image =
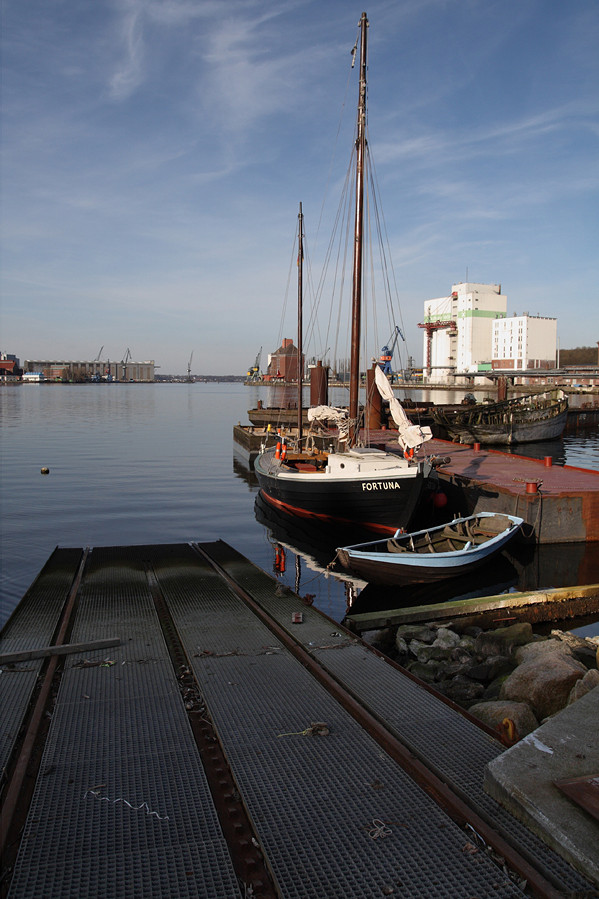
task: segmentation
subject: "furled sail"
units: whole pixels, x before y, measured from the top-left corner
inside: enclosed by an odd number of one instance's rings
[[[402,449],[417,449],[425,442],[433,437],[430,427],[426,426],[422,427],[411,423],[399,401],[395,396],[391,385],[378,364],[375,368],[375,381],[382,398],[388,401],[391,415],[398,428],[398,441]]]
[[[324,422],[334,422],[338,429],[340,438],[343,439],[347,438],[349,431],[349,423],[347,410],[324,405],[309,408],[307,413],[309,421]]]

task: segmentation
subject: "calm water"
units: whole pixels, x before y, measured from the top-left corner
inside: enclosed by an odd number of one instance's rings
[[[447,586],[423,597],[421,588],[407,588],[391,596],[326,572],[326,566],[333,559],[335,542],[329,533],[309,529],[289,531],[289,522],[275,518],[269,510],[256,505],[257,485],[245,466],[234,461],[232,429],[237,422],[247,423],[247,410],[260,399],[269,404],[267,388],[248,388],[240,384],[194,384],[26,385],[0,388],[0,409],[2,425],[1,622],[6,619],[56,546],[84,546],[226,540],[252,561],[304,595],[312,594],[318,607],[340,621],[350,601],[388,606],[446,597]],[[599,581],[594,547],[545,547],[535,554],[528,551],[501,558],[482,578],[451,582],[451,596]],[[599,470],[599,434],[563,438],[538,447],[536,455],[553,455],[555,463],[566,463]],[[46,477],[39,472],[44,465],[51,470]],[[345,397],[332,395],[333,403]]]

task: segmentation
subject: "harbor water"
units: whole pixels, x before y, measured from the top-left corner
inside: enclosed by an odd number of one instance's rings
[[[501,557],[474,578],[460,578],[449,585],[405,588],[391,598],[327,568],[334,558],[335,534],[308,527],[293,528],[258,501],[258,487],[246,464],[234,457],[233,425],[248,422],[247,411],[262,400],[265,406],[273,403],[265,388],[233,383],[199,383],[6,385],[0,389],[0,412],[2,425],[1,620],[3,624],[56,546],[100,546],[224,540],[339,622],[351,603],[416,604],[455,596],[486,595],[511,590],[566,586],[599,578],[596,545],[545,546],[535,550],[526,548]],[[540,459],[550,454],[554,462],[599,470],[599,435],[595,429],[517,451]],[[462,394],[426,396],[440,402],[459,402]],[[332,402],[348,401],[341,392]],[[413,399],[426,398],[415,391]]]

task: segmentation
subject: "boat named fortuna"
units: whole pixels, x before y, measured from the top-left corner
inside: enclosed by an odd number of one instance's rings
[[[351,319],[351,347],[349,411],[322,406],[307,410],[310,422],[324,422],[337,428],[336,446],[330,451],[309,447],[309,440],[303,442],[301,404],[301,378],[298,393],[298,430],[296,446],[265,450],[255,459],[254,468],[264,500],[294,515],[353,524],[385,533],[407,526],[416,508],[430,467],[427,462],[414,460],[414,451],[431,437],[430,429],[412,424],[395,396],[387,379],[378,366],[375,371],[377,387],[390,406],[390,410],[398,429],[398,443],[403,455],[357,444],[359,436],[360,338],[362,293],[364,194],[366,159],[366,89],[368,20],[364,12],[360,21],[360,77],[357,121],[355,191],[355,222]],[[298,328],[298,360],[302,351],[301,328],[303,239],[303,217],[300,205],[299,221],[298,286],[299,323]]]

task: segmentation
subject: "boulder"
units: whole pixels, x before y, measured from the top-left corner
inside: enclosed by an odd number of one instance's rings
[[[574,657],[588,668],[597,668],[597,646],[592,639],[580,637],[570,632],[555,629],[551,631],[551,637],[558,639],[566,644],[570,649]]]
[[[470,666],[470,661],[465,661],[449,659],[449,660],[437,662],[437,668],[436,679],[442,681],[450,679],[460,674],[466,675]]]
[[[544,652],[531,658],[519,665],[505,680],[500,691],[500,698],[520,702],[528,702],[539,721],[551,716],[565,707],[574,684],[585,675],[586,669],[582,664],[561,651],[556,641],[549,641],[556,644],[557,649],[554,653]]]
[[[408,645],[405,639],[401,636],[397,635],[395,639],[395,646],[400,655],[409,655],[409,650]]]
[[[421,646],[417,649],[416,656],[419,662],[426,664],[432,660],[437,661],[443,661],[451,659],[452,650],[448,648],[444,648],[437,646]],[[414,641],[410,645],[411,652],[413,651]]]
[[[504,656],[491,656],[480,662],[473,661],[466,672],[469,677],[473,679],[485,682],[490,682],[501,676],[509,674],[514,669],[515,665],[513,658]]]
[[[460,641],[459,635],[453,631],[447,628],[442,627],[437,630],[437,635],[432,645],[444,649],[451,649],[457,646]]]
[[[505,674],[497,677],[490,682],[486,688],[483,697],[483,701],[494,701],[499,699],[503,684],[509,675]]]
[[[504,729],[503,722],[507,720],[512,722],[515,733],[512,741],[522,738],[533,731],[539,726],[538,722],[529,705],[523,702],[503,701],[483,701],[470,706],[469,712],[486,724],[502,733]]]
[[[410,653],[416,657],[417,657],[420,650],[428,648],[429,644],[416,639],[412,639],[407,641],[409,648]]]
[[[568,698],[567,705],[569,705],[574,702],[599,685],[599,670],[593,668],[588,670],[584,676],[574,684]]]
[[[484,686],[461,675],[459,675],[450,680],[443,681],[438,683],[436,688],[448,698],[461,705],[467,708],[483,696],[484,690]]]
[[[424,682],[430,684],[434,683],[436,675],[437,669],[439,663],[433,662],[426,664],[417,661],[410,663],[408,668],[409,672]]]
[[[433,625],[437,627],[446,627],[461,635],[464,634],[468,634],[475,637],[483,630],[477,623],[479,619],[475,616],[469,616],[456,619],[455,621],[438,622]]]
[[[428,644],[431,644],[435,638],[437,632],[427,625],[408,624],[399,626],[396,631],[396,638],[400,637],[408,642],[415,640]]]
[[[573,655],[571,649],[566,643],[554,638],[547,639],[528,643],[515,649],[514,654],[517,664],[522,664],[536,660],[547,659],[548,664],[550,659],[560,657],[573,659]]]
[[[465,649],[473,653],[475,650],[475,641],[474,636],[470,635],[461,635],[458,645],[459,648]]]
[[[489,631],[482,631],[475,639],[475,647],[476,651],[485,655],[510,655],[513,647],[526,644],[535,639],[530,622],[520,622],[510,626]]]
[[[386,652],[393,646],[394,634],[394,630],[391,628],[384,628],[380,629],[372,630],[361,633],[361,638],[372,645]]]
[[[471,663],[474,658],[472,652],[458,645],[450,650],[450,658],[455,661],[459,661],[465,663]]]

